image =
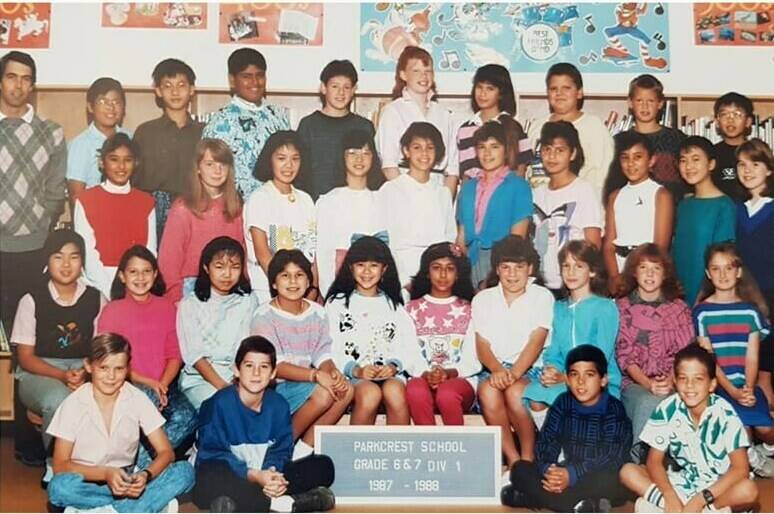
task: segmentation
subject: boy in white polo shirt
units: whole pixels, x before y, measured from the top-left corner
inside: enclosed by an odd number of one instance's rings
[[[502,432],[502,448],[509,467],[519,459],[534,460],[535,426],[530,414],[522,400],[522,393],[531,380],[530,371],[540,357],[552,326],[554,298],[549,290],[537,284],[535,277],[540,267],[539,256],[530,242],[518,236],[511,235],[495,244],[492,250],[490,275],[488,285],[495,285],[482,291],[472,300],[472,319],[476,334],[476,349],[478,358],[486,370],[480,375],[478,395],[483,416],[489,425],[500,425]],[[520,453],[516,449],[511,428],[511,421],[519,439]]]
[[[49,500],[51,504],[72,509],[98,509],[102,512],[176,512],[176,496],[185,493],[193,486],[194,474],[192,466],[186,461],[173,463],[174,452],[163,429],[164,419],[146,395],[126,381],[129,372],[130,348],[125,338],[116,334],[106,333],[94,338],[90,357],[84,360],[85,369],[91,374],[91,382],[83,385],[62,402],[48,428],[48,433],[56,438],[53,461],[55,475],[48,486]],[[146,468],[133,472],[141,429],[155,450],[156,457]]]

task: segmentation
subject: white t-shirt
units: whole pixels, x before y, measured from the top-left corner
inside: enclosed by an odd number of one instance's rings
[[[379,191],[379,202],[389,235],[390,247],[396,262],[402,286],[408,284],[419,268],[421,254],[429,245],[440,242],[452,242],[456,239],[457,229],[454,217],[451,195],[448,188],[431,181],[422,184],[409,175],[405,174],[385,183]]]
[[[553,316],[554,296],[547,289],[534,283],[531,278],[524,294],[508,305],[500,285],[480,291],[472,300],[472,321],[476,333],[487,340],[494,355],[502,363],[514,363],[528,343],[530,335],[538,328],[549,329],[549,337],[546,341],[545,346],[549,345]]]
[[[423,113],[418,104],[408,94],[404,88],[403,96],[389,103],[384,107],[380,115],[376,136],[376,146],[384,168],[397,167],[404,158],[400,147],[400,140],[406,130],[414,122],[428,122],[434,125],[441,134],[446,150],[444,159],[437,165],[437,169],[444,170],[444,175],[459,176],[459,166],[456,142],[456,134],[458,126],[455,122],[450,111],[436,102],[430,100],[427,112]],[[431,180],[442,185],[443,179],[443,174],[433,172]]]
[[[615,245],[620,246],[633,247],[645,243],[653,242],[655,231],[655,219],[657,196],[658,191],[662,186],[653,180],[649,178],[636,185],[627,184],[620,189],[613,204],[615,220],[616,236]],[[616,257],[619,273],[623,269],[625,258],[616,253]]]
[[[602,206],[597,192],[591,184],[577,177],[569,184],[557,190],[551,190],[548,185],[542,185],[533,190],[535,234],[534,245],[541,258],[541,269],[548,288],[557,289],[562,285],[558,260],[558,253],[568,241],[584,239],[584,228],[602,228]]]
[[[271,299],[268,281],[265,273],[257,262],[250,228],[255,227],[265,232],[272,255],[281,249],[300,249],[311,262],[314,258],[316,243],[316,228],[314,203],[307,193],[294,188],[291,194],[282,194],[270,180],[252,193],[244,206],[243,215],[245,239],[247,249],[248,269],[252,286],[262,303]]]
[[[572,122],[578,132],[580,143],[584,153],[584,166],[580,171],[579,176],[592,184],[596,190],[597,197],[601,197],[601,195],[610,165],[614,157],[614,141],[608,129],[598,117],[589,114],[583,113],[581,117]],[[549,116],[529,126],[528,136],[533,145],[533,149],[537,147],[543,125],[548,121]]]
[[[355,190],[348,187],[338,187],[319,197],[316,206],[317,234],[317,247],[316,252],[319,286],[322,295],[326,294],[345,255],[350,246],[353,234],[374,235],[381,231],[386,231],[386,224],[377,203],[378,192],[367,190]]]

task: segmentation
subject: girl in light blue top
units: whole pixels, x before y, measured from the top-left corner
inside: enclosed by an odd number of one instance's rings
[[[245,255],[242,245],[231,237],[221,236],[210,241],[202,251],[199,267],[199,273],[194,288],[194,294],[189,294],[179,304],[177,316],[177,330],[181,353],[185,364],[179,379],[179,388],[197,410],[203,402],[217,391],[231,384],[233,377],[233,362],[240,341],[250,335],[250,323],[258,303],[244,271]]]
[[[614,301],[602,296],[606,290],[606,281],[601,253],[594,245],[583,240],[570,241],[560,252],[558,256],[564,288],[568,294],[567,298],[555,304],[551,341],[542,354],[543,368],[539,381],[532,381],[526,388],[522,398],[530,401],[533,410],[542,410],[551,405],[560,394],[567,390],[565,363],[567,354],[580,344],[590,344],[601,349],[608,360],[608,390],[615,398],[620,398],[621,373],[615,359],[615,347],[619,323],[619,313]]]

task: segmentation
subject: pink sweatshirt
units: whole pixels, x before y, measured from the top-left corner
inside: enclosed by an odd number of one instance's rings
[[[176,309],[173,303],[164,298],[151,295],[147,302],[139,303],[128,294],[125,298],[109,302],[102,311],[98,320],[97,329],[98,334],[109,332],[120,334],[128,340],[132,351],[131,368],[143,375],[159,381],[168,360],[175,359],[182,360],[179,347],[176,329]]]
[[[231,222],[227,221],[223,213],[223,197],[211,201],[210,208],[199,217],[186,207],[182,199],[177,199],[171,206],[159,248],[159,267],[167,287],[166,297],[176,303],[182,298],[182,286],[185,278],[197,276],[201,250],[213,239],[220,236],[227,236],[239,241],[244,247],[244,238],[241,214]]]

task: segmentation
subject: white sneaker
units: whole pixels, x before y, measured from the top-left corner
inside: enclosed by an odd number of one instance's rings
[[[179,511],[179,504],[177,498],[173,498],[162,511],[164,513],[178,513]]]
[[[648,514],[663,513],[664,511],[663,509],[649,502],[642,497],[638,497],[635,503],[635,513],[644,513]]]
[[[761,443],[755,446],[758,447],[762,453],[768,457],[774,457],[774,445],[772,445],[765,443]]]
[[[762,478],[774,478],[774,460],[766,456],[764,450],[757,445],[749,447],[747,453],[751,469],[755,472],[756,475]]]
[[[88,509],[79,509],[71,506],[64,509],[64,513],[117,513],[117,512],[112,505],[106,505],[102,506]]]
[[[507,485],[511,484],[510,475],[510,469],[505,469],[507,470],[502,473],[500,488],[504,487]]]

